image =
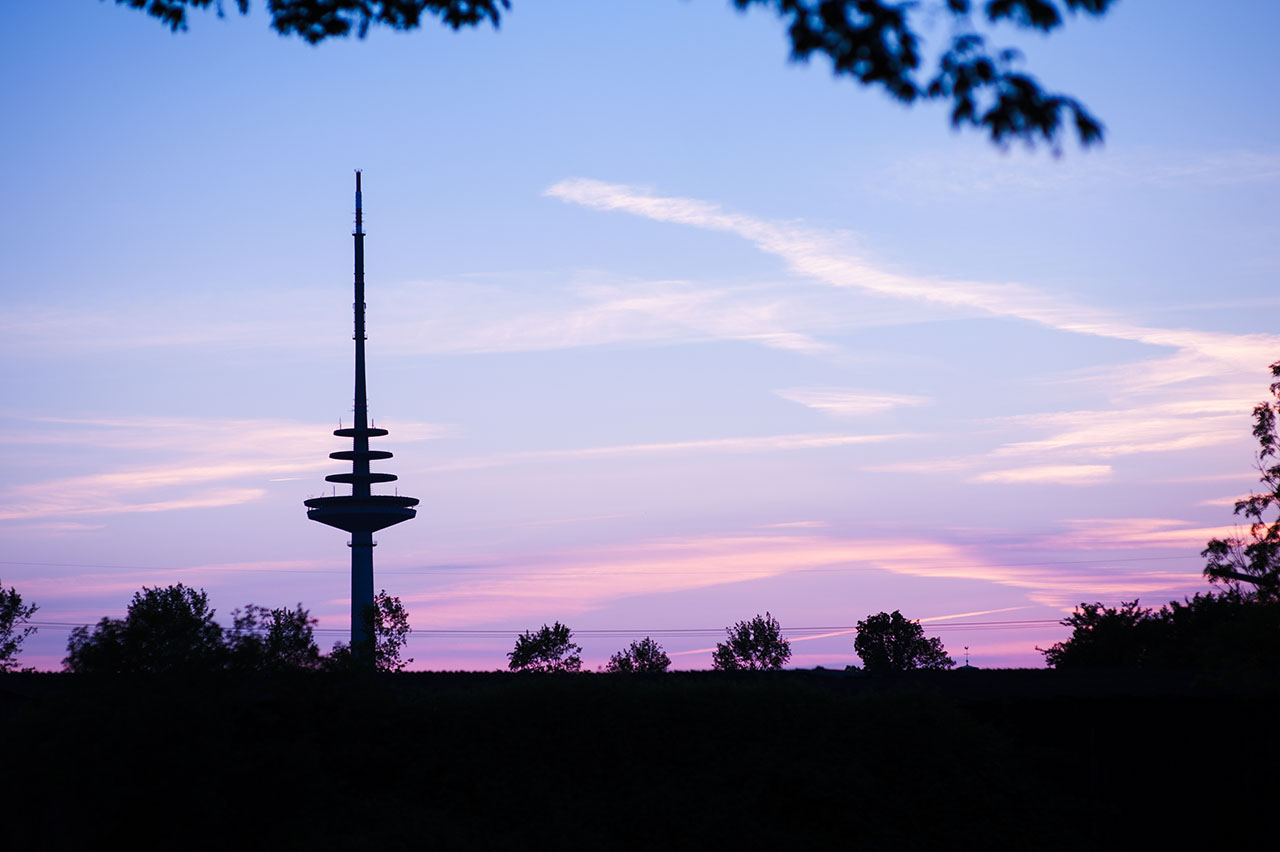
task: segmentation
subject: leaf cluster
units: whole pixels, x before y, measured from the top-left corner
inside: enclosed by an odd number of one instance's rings
[[[25,639],[36,632],[37,628],[27,623],[39,607],[35,604],[24,604],[21,595],[12,587],[6,589],[0,584],[0,672],[9,672],[17,667],[17,656]]]
[[[526,631],[518,637],[514,649],[508,654],[510,671],[547,673],[554,672],[578,672],[581,668],[581,647],[572,641],[572,631],[565,625],[557,621],[551,627],[545,624],[536,632]]]
[[[1063,126],[1073,126],[1083,146],[1101,142],[1104,128],[1075,98],[1045,91],[1034,78],[1014,69],[1021,56],[1015,49],[992,47],[973,21],[976,6],[988,27],[1002,23],[1046,33],[1063,26],[1067,12],[1101,17],[1115,0],[946,0],[921,10],[919,3],[884,0],[732,0],[739,11],[761,6],[770,9],[786,23],[793,61],[806,61],[816,54],[827,56],[836,76],[848,76],[865,85],[878,86],[900,101],[933,100],[951,101],[951,125],[981,128],[998,145],[1017,138],[1030,144],[1043,140],[1057,150]],[[400,30],[416,30],[428,16],[455,30],[487,23],[497,28],[511,0],[265,0],[273,28],[282,35],[297,35],[312,44],[353,33],[363,38],[373,24]],[[187,29],[188,9],[224,11],[222,0],[114,0],[158,18],[174,32]],[[948,16],[953,33],[930,73],[925,73],[918,16]],[[249,0],[233,0],[241,15],[248,12]]]
[[[1102,142],[1103,126],[1074,97],[1046,92],[1035,79],[1014,69],[1021,56],[1014,48],[992,48],[971,19],[975,4],[967,0],[947,0],[944,10],[932,9],[932,14],[949,14],[952,32],[949,46],[941,52],[931,73],[923,73],[922,40],[912,16],[920,4],[882,0],[733,0],[738,9],[767,6],[787,21],[793,60],[806,61],[816,53],[827,56],[836,75],[848,75],[866,85],[880,86],[895,99],[911,104],[917,100],[950,100],[952,126],[971,126],[985,130],[997,145],[1017,138],[1030,144],[1040,140],[1058,150],[1062,127],[1073,125],[1082,146]],[[1099,16],[1105,13],[1114,0],[986,0],[980,13],[989,25],[1005,22],[1046,33],[1064,25],[1064,11]]]
[[[865,671],[871,674],[883,674],[920,669],[931,670],[943,670],[953,668],[956,663],[948,655],[938,637],[925,637],[922,626],[916,621],[907,620],[898,610],[891,613],[881,612],[856,623],[855,652],[862,660]]]
[[[1277,417],[1280,413],[1280,380],[1270,383],[1270,391],[1276,402],[1264,401],[1255,406],[1252,412],[1254,424],[1252,432],[1260,445],[1255,461],[1264,490],[1235,502],[1234,513],[1250,520],[1248,532],[1225,538],[1211,540],[1201,555],[1209,559],[1203,572],[1211,583],[1222,583],[1233,589],[1273,601],[1280,600],[1280,455],[1280,437],[1277,433]],[[1272,377],[1280,379],[1280,360],[1269,367]],[[1275,510],[1275,518],[1268,517]]]
[[[313,45],[329,37],[347,36],[354,30],[361,38],[365,37],[371,25],[378,24],[401,30],[417,29],[425,16],[438,17],[444,24],[455,30],[489,21],[496,29],[500,21],[500,13],[510,7],[509,0],[267,0],[266,4],[274,29],[282,35],[297,35]],[[214,7],[219,17],[224,15],[223,0],[115,0],[116,4],[143,11],[161,21],[175,32],[187,30],[188,8],[204,10]],[[250,0],[233,0],[241,15],[249,12]]]
[[[726,629],[727,641],[717,645],[713,655],[713,669],[724,671],[749,670],[780,670],[792,656],[789,642],[782,637],[781,627],[768,611],[763,616],[758,614],[749,621],[741,621]]]
[[[632,642],[628,647],[612,655],[604,670],[610,673],[662,673],[667,671],[671,662],[661,645],[647,635],[644,639]]]

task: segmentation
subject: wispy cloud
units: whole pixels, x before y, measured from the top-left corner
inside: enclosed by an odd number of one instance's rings
[[[1219,506],[1234,507],[1237,503],[1247,499],[1247,495],[1241,495],[1239,496],[1233,496],[1213,498],[1200,501],[1195,505],[1202,506]]]
[[[1204,527],[1178,519],[1160,518],[1098,518],[1094,519],[1076,519],[1064,521],[1069,531],[1044,537],[1042,542],[1045,547],[1069,550],[1088,550],[1101,551],[1114,549],[1165,548],[1186,550],[1194,554],[1204,547],[1209,540],[1234,535],[1237,529],[1232,526]]]
[[[1014,611],[1029,608],[1026,606],[1015,606],[995,609],[981,610],[922,618],[915,620],[923,624]],[[786,635],[787,641],[792,644],[796,643],[856,634],[856,628],[845,629],[797,636],[793,635]],[[715,646],[670,653],[671,657],[710,653],[715,651]],[[784,633],[786,633],[786,625],[782,625]],[[799,657],[793,657],[793,661],[797,661]]]
[[[21,530],[35,532],[44,532],[56,534],[88,532],[105,528],[106,524],[63,521],[65,522],[44,522],[21,524]]]
[[[661,346],[731,339],[824,358],[847,357],[838,346],[821,338],[832,330],[920,321],[919,313],[883,305],[841,303],[817,287],[801,293],[793,282],[755,281],[730,285],[678,280],[622,280],[603,272],[576,272],[546,277],[536,289],[523,282],[469,278],[405,281],[380,287],[379,302],[396,306],[392,315],[372,304],[370,318],[382,351],[403,355],[511,353],[615,345]],[[296,352],[341,341],[350,319],[339,315],[300,315],[296,306],[308,302],[302,293],[272,309],[255,305],[255,311],[270,318],[247,328],[235,304],[193,306],[178,301],[160,306],[121,304],[80,308],[12,308],[0,322],[0,345],[22,346],[23,351],[114,350],[165,347],[285,348]],[[162,334],[119,335],[119,327],[140,325],[166,329]],[[154,313],[149,321],[138,323],[138,311]]]
[[[9,414],[7,429],[0,433],[0,446],[31,447],[44,445],[97,451],[99,463],[111,463],[110,469],[74,476],[17,482],[0,490],[0,521],[76,516],[145,513],[234,505],[258,500],[268,493],[259,485],[279,474],[327,469],[335,465],[326,456],[336,445],[325,426],[277,420],[139,417],[135,419],[19,417]],[[447,428],[425,423],[398,424],[397,437],[403,441],[424,440],[450,433]]]
[[[792,388],[775,391],[780,397],[837,417],[852,417],[882,413],[900,407],[914,407],[926,405],[932,401],[928,397],[877,392],[872,392],[843,388]]]
[[[877,465],[877,470],[976,470],[980,482],[1056,481],[1079,485],[1102,480],[1107,466],[1098,462],[1136,453],[1186,451],[1240,440],[1245,418],[1258,391],[1258,372],[1280,352],[1280,336],[1272,334],[1238,334],[1144,325],[1019,284],[983,282],[914,275],[889,269],[860,251],[855,235],[766,220],[730,211],[702,200],[665,196],[644,189],[581,178],[561,181],[546,189],[547,195],[597,210],[620,211],[658,221],[735,234],[785,261],[795,273],[828,286],[953,310],[968,315],[976,313],[1031,322],[1055,331],[1136,342],[1162,351],[1147,360],[1115,365],[1075,377],[1072,381],[1089,382],[1116,404],[1100,409],[1028,414],[985,425],[1014,435],[987,452],[954,457]],[[785,397],[833,414],[857,414],[917,402],[826,388],[799,388],[779,392]],[[1047,433],[1040,437],[1024,438],[1027,432]]]
[[[1043,562],[1005,562],[993,557],[989,549],[922,537],[868,538],[814,534],[770,534],[674,537],[513,558],[489,554],[483,568],[437,578],[432,588],[402,596],[435,625],[475,626],[494,623],[510,627],[589,611],[619,599],[641,595],[664,594],[794,574],[868,572],[983,582],[1020,590],[1029,602],[1065,611],[1082,601],[1159,596],[1169,599],[1203,587],[1199,569],[1174,571],[1161,561],[1060,560],[1046,536]],[[1059,537],[1067,552],[1085,547],[1074,525]],[[1206,531],[1189,528],[1181,532],[1181,548]],[[1147,539],[1146,546],[1174,546],[1167,536]],[[1094,540],[1100,551],[1123,534]],[[1145,545],[1130,536],[1120,547],[1126,550]],[[984,612],[931,616],[939,621]]]
[[[1086,192],[1101,185],[1138,187],[1221,186],[1264,183],[1280,180],[1280,156],[1272,151],[1242,150],[1176,154],[1153,152],[1125,156],[1109,153],[1046,162],[1043,157],[1021,156],[1016,152],[978,158],[966,158],[961,169],[955,160],[935,155],[906,157],[881,169],[879,190],[890,196],[908,195],[915,200],[940,196],[969,197],[1010,193]]]
[[[801,521],[795,521],[765,524],[763,528],[821,528],[828,527],[829,523],[825,521],[811,520],[803,520]]]
[[[427,469],[432,472],[476,469],[520,464],[565,461],[581,461],[607,458],[677,453],[758,453],[810,449],[821,449],[866,444],[876,444],[916,437],[910,434],[807,434],[803,433],[753,437],[732,437],[671,442],[619,445],[553,450],[524,451],[461,459]]]
[[[918,276],[892,271],[874,262],[855,248],[857,240],[851,233],[818,230],[794,224],[782,224],[726,211],[714,204],[694,199],[664,196],[643,189],[582,178],[559,181],[546,190],[547,195],[595,209],[621,211],[656,220],[735,234],[754,243],[759,249],[784,259],[796,272],[834,286],[1031,321],[1057,330],[1134,341],[1190,352],[1216,362],[1227,362],[1256,371],[1280,345],[1280,335],[1237,335],[1181,329],[1154,328],[1133,324],[1098,310],[1080,306],[1020,284],[999,284]],[[1174,382],[1187,376],[1168,377]]]
[[[98,596],[110,595],[119,597],[118,611],[105,613],[95,609],[75,611],[63,606],[44,608],[46,618],[56,614],[60,620],[93,622],[103,615],[121,614],[128,595],[142,587],[181,582],[194,587],[212,588],[240,582],[246,577],[265,574],[294,573],[335,573],[329,563],[318,563],[299,560],[264,561],[216,563],[182,566],[105,566],[99,567],[66,565],[57,576],[36,576],[23,578],[22,589],[43,601],[80,601]],[[70,571],[78,567],[86,570]]]
[[[599,515],[582,517],[562,518],[524,522],[516,524],[517,527],[533,527],[582,523],[601,520],[609,520],[627,518],[632,516],[627,514],[609,514],[605,515]]]
[[[1112,468],[1108,465],[1041,465],[1028,467],[990,471],[976,476],[974,481],[983,483],[1093,485],[1107,481],[1111,477]]]

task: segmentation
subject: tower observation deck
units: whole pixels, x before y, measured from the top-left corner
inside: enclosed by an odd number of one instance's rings
[[[396,475],[370,472],[370,462],[392,458],[392,452],[369,449],[369,439],[388,435],[387,430],[369,426],[365,366],[364,235],[362,220],[361,173],[356,171],[354,251],[354,324],[355,360],[354,426],[333,431],[335,436],[352,439],[352,449],[333,452],[329,458],[352,462],[352,472],[328,475],[325,481],[352,486],[350,494],[312,498],[304,501],[310,519],[351,533],[351,649],[360,665],[372,667],[372,638],[366,634],[365,612],[374,605],[373,560],[374,532],[414,518],[419,499],[395,495],[372,494],[372,484],[396,481]]]

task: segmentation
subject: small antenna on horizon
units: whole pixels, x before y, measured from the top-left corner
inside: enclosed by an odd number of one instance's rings
[[[968,666],[969,664],[969,646],[965,644],[964,648],[965,654],[965,665]]]

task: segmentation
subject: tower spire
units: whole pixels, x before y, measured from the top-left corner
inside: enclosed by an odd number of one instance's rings
[[[396,475],[370,472],[370,461],[391,459],[391,452],[369,449],[369,438],[388,435],[388,430],[370,427],[368,420],[365,357],[366,328],[365,323],[364,237],[362,213],[361,172],[356,170],[354,252],[354,330],[355,354],[354,423],[352,428],[340,428],[333,433],[336,437],[352,438],[352,449],[330,453],[330,458],[352,462],[352,472],[328,475],[325,481],[351,485],[351,494],[312,498],[305,501],[309,519],[347,531],[351,534],[351,650],[358,664],[366,668],[374,667],[373,652],[375,637],[370,634],[368,620],[375,613],[372,553],[374,532],[415,517],[418,499],[396,495],[376,495],[372,493],[372,484],[396,481]]]

